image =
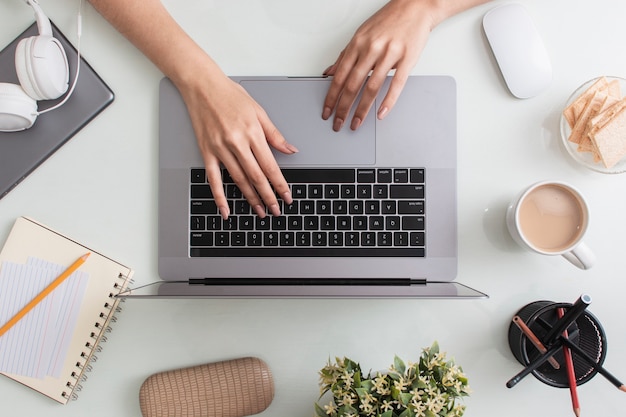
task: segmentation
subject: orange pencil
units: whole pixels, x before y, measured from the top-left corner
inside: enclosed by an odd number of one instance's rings
[[[87,253],[78,259],[60,275],[39,294],[24,307],[12,318],[0,328],[0,337],[5,333],[21,319],[56,288],[68,277],[82,265],[91,253]]]
[[[562,347],[564,356],[570,391],[570,393],[573,409],[576,416],[579,417],[580,415],[580,406],[577,391],[577,384],[573,362],[572,356],[569,347],[565,346]],[[557,317],[562,318],[564,314],[563,308],[557,308]],[[568,335],[567,330],[563,330],[563,337],[567,339]]]

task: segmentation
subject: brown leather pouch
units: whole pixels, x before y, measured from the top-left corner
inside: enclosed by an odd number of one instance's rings
[[[265,362],[253,356],[157,373],[152,375],[145,380],[141,387],[139,397],[142,417],[240,417],[259,413],[268,407],[274,397],[274,386],[271,373]]]

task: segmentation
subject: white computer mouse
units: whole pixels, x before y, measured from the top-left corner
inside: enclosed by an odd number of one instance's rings
[[[545,90],[550,84],[552,80],[552,66],[544,44],[531,17],[525,8],[521,4],[512,3],[496,7],[485,14],[483,21],[483,26],[486,37],[508,88],[515,97],[523,99],[533,97]]]

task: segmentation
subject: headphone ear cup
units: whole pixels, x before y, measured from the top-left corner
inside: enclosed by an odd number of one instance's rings
[[[58,98],[67,91],[69,82],[69,67],[66,54],[60,42],[53,37],[41,35],[22,39],[18,44],[15,55],[15,65],[18,78],[23,89],[29,96],[36,100],[49,100]]]
[[[8,83],[0,83],[0,132],[12,132],[24,130],[30,128],[34,123],[38,115],[37,110],[37,102],[26,93],[19,85]]]

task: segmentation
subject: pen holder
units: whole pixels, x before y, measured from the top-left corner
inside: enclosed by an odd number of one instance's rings
[[[593,315],[586,310],[567,328],[568,339],[595,360],[598,365],[602,365],[606,356],[606,335],[601,325]],[[543,300],[527,304],[516,313],[543,343],[547,333],[558,320],[557,309],[562,307],[566,310],[571,307],[572,303],[558,303]],[[509,327],[508,336],[509,346],[514,356],[522,365],[527,366],[542,355],[513,322]],[[560,368],[556,369],[546,361],[531,373],[538,379],[545,384],[560,388],[569,388],[564,357],[561,348],[553,357],[560,363]],[[595,376],[597,370],[581,357],[572,352],[573,361],[577,385],[581,385],[588,381]],[[545,345],[549,350],[553,345]],[[558,338],[555,343],[560,343]]]

